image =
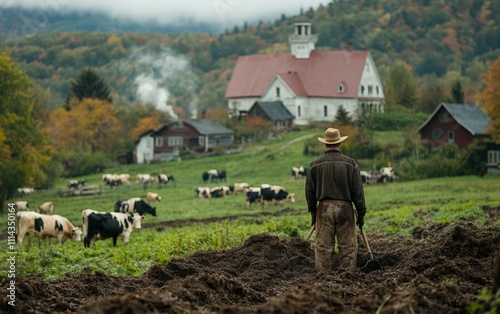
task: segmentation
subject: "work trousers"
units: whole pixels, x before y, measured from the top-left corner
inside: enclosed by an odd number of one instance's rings
[[[354,210],[351,202],[345,201],[322,201],[318,207],[316,217],[315,263],[316,271],[332,271],[334,266],[333,264],[336,240],[337,238],[339,251],[338,254],[339,268],[344,269],[354,268],[356,264],[357,251],[358,247],[356,229]]]

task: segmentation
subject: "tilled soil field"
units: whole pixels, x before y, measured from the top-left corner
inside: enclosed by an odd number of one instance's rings
[[[251,236],[243,246],[225,251],[201,251],[183,259],[175,259],[165,266],[155,265],[140,277],[110,276],[89,271],[49,283],[38,277],[16,278],[16,308],[9,306],[4,302],[0,308],[0,312],[36,313],[263,313],[467,313],[466,308],[485,287],[491,291],[500,285],[500,261],[496,260],[500,253],[500,228],[496,222],[500,216],[500,208],[484,207],[490,216],[486,228],[479,229],[470,221],[459,220],[448,224],[431,224],[416,228],[410,238],[369,232],[368,237],[375,257],[380,263],[383,269],[366,273],[358,269],[347,272],[316,273],[314,269],[314,253],[311,244],[300,238],[284,239],[265,234]],[[367,253],[359,236],[358,268],[367,264]],[[1,284],[4,294],[8,285],[7,279],[2,279]]]

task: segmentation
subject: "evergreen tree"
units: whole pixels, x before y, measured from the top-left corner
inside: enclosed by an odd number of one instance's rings
[[[341,125],[348,125],[352,123],[352,120],[347,110],[341,105],[338,110],[335,117],[335,121],[339,123]]]
[[[66,99],[65,109],[70,110],[70,103],[72,98],[76,98],[80,101],[85,98],[98,99],[106,101],[112,103],[112,99],[108,85],[96,72],[91,69],[84,69],[75,81],[71,82],[71,86],[70,91]]]
[[[464,102],[464,93],[462,89],[461,83],[459,79],[454,80],[454,81],[452,85],[451,94],[453,102],[457,104],[463,104]]]

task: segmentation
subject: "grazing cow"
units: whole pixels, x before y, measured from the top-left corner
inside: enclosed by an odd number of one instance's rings
[[[290,193],[286,191],[284,187],[272,185],[263,184],[265,185],[261,185],[261,191],[262,205],[266,202],[274,202],[275,205],[282,202],[287,201],[294,203],[295,201],[294,197],[294,193]]]
[[[118,174],[120,175],[115,175],[116,180],[119,181],[119,185],[128,184],[126,185],[130,186],[130,174]]]
[[[202,177],[203,182],[205,183],[208,181],[212,182],[227,181],[227,174],[226,170],[222,170],[213,169],[203,172]]]
[[[59,215],[46,215],[33,212],[18,212],[16,215],[17,220],[16,231],[18,244],[21,249],[23,240],[26,235],[32,235],[46,239],[47,244],[50,244],[51,237],[56,237],[58,242],[60,245],[68,239],[75,241],[80,241],[81,237],[82,231],[79,227],[75,227],[67,218]],[[30,238],[28,238],[29,242],[28,247],[30,244]]]
[[[159,185],[165,184],[165,185],[170,182],[174,182],[175,184],[175,180],[173,176],[174,175],[159,174],[158,177],[158,181]]]
[[[246,202],[248,206],[250,206],[254,203],[259,202],[261,202],[261,188],[259,187],[250,187],[246,189],[245,194]]]
[[[90,247],[91,240],[94,241],[95,246],[95,240],[111,238],[113,239],[113,246],[115,248],[118,236],[123,236],[125,245],[129,244],[129,239],[133,229],[141,229],[141,221],[143,217],[137,213],[132,214],[128,213],[106,213],[96,212],[92,210],[84,210],[82,213],[82,221],[85,226],[84,228],[86,232],[84,239],[84,247],[86,248]]]
[[[29,202],[27,201],[17,201],[16,203],[15,201],[16,208],[18,212],[21,211],[29,211]]]
[[[360,173],[363,185],[364,184],[369,184],[371,179],[371,174],[365,171],[360,171]]]
[[[214,187],[210,189],[210,194],[211,198],[218,198],[226,196],[230,194],[230,188],[227,186],[217,186],[219,187]]]
[[[119,175],[115,174],[104,174],[102,177],[102,181],[111,188],[112,188],[115,186],[119,186],[123,183],[122,182],[120,179]]]
[[[211,198],[211,189],[208,187],[197,187],[194,191],[194,197],[197,198]]]
[[[34,188],[26,187],[22,187],[17,189],[17,192],[21,197],[27,195],[31,194],[35,192]]]
[[[292,167],[291,173],[293,178],[295,179],[299,179],[306,176],[307,174],[307,169],[301,166],[302,167]]]
[[[45,202],[42,204],[37,208],[37,212],[43,214],[52,214],[53,212],[54,206],[52,201],[47,201],[49,202]]]
[[[86,179],[82,179],[84,180],[68,180],[68,185],[67,183],[68,188],[71,188],[76,189],[86,185]]]
[[[151,192],[147,192],[147,197],[148,203],[151,202],[160,202],[161,200],[161,196],[157,193]]]
[[[139,183],[147,184],[155,181],[155,179],[152,175],[148,174],[137,174],[136,177],[136,182]]]
[[[114,211],[124,213],[137,213],[143,216],[146,214],[150,214],[156,217],[156,207],[151,206],[140,198],[132,198],[126,201],[118,200],[115,204]]]
[[[379,172],[379,175],[377,181],[379,183],[385,183],[394,181],[394,168],[390,167],[382,167]]]
[[[205,183],[209,181],[210,177],[209,173],[206,171],[202,173],[202,181]]]
[[[227,174],[226,170],[219,170],[219,171],[217,175],[217,176],[211,179],[214,180],[214,178],[215,178],[216,181],[222,181],[226,182],[227,180]]]
[[[251,186],[247,183],[234,183],[232,189],[235,196],[238,192],[244,192]]]

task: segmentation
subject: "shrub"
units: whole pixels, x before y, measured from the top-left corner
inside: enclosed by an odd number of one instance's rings
[[[428,115],[423,113],[406,112],[402,111],[395,112],[373,113],[365,117],[363,125],[367,128],[371,130],[378,131],[386,131],[403,130],[408,128],[408,126],[417,126],[423,123],[428,117]]]

